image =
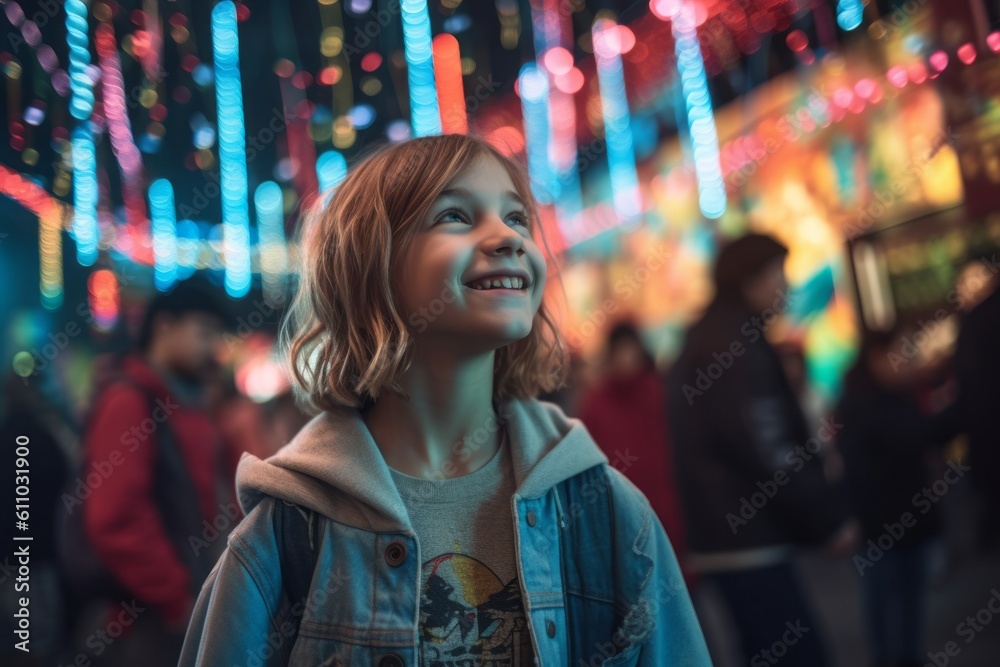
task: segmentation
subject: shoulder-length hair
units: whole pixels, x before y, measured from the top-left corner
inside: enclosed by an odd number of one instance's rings
[[[311,413],[347,406],[361,408],[373,403],[384,389],[406,396],[398,381],[411,363],[413,334],[406,322],[393,280],[405,250],[418,231],[439,194],[483,157],[495,159],[505,168],[539,235],[538,212],[525,168],[484,141],[463,134],[420,138],[383,147],[361,161],[340,185],[327,205],[305,223],[301,243],[303,264],[299,288],[282,327],[281,338],[296,395]],[[528,336],[497,350],[494,371],[494,396],[499,399],[526,398],[561,387],[565,377],[565,347],[543,299]]]

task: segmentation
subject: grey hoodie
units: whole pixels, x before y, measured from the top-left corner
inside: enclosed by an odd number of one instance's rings
[[[321,413],[302,429],[287,446],[265,461],[245,453],[239,463],[236,482],[241,506],[246,514],[267,495],[300,505],[336,521],[374,532],[405,531],[410,529],[410,523],[402,500],[395,488],[389,469],[357,409]],[[517,444],[512,449],[517,494],[526,497],[540,496],[558,483],[594,466],[609,462],[580,421],[567,418],[556,405],[538,401],[511,400],[500,404],[499,416],[507,425],[511,442]],[[483,427],[496,429],[498,425],[494,422]]]
[[[227,548],[203,586],[189,626],[179,665],[378,665],[385,667],[419,664],[420,547],[388,468],[358,410],[343,409],[319,414],[286,446],[266,461],[244,453],[237,472],[237,489],[246,517],[229,537]],[[669,541],[643,495],[610,465],[581,422],[566,417],[555,405],[532,400],[508,400],[497,406],[508,431],[517,490],[511,500],[511,516],[496,519],[514,521],[517,571],[534,652],[540,665],[712,665]],[[276,500],[288,501],[321,517],[311,537],[317,556],[308,595],[303,600],[290,600],[280,561],[282,548],[273,528]]]

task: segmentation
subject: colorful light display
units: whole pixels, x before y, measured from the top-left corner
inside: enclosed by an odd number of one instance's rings
[[[863,17],[864,5],[861,0],[838,0],[837,9],[837,23],[843,30],[850,31],[855,29],[861,25]]]
[[[329,195],[343,180],[347,174],[347,166],[346,159],[339,152],[330,150],[321,154],[317,160],[316,167],[320,190],[325,195]]]
[[[468,134],[468,126],[461,68],[459,43],[453,35],[443,34],[434,38],[433,45],[434,70],[440,104],[441,124],[442,132],[448,134],[453,133]]]
[[[87,71],[90,61],[88,18],[88,8],[84,0],[67,0],[64,6],[66,13],[67,41],[69,52],[69,73],[71,93],[70,113],[76,120],[87,120],[91,115],[94,103],[93,86]]]
[[[154,260],[154,284],[159,291],[168,291],[177,280],[178,268],[178,245],[174,193],[171,183],[165,179],[158,179],[151,184],[149,190],[149,198],[152,221],[153,252]]]
[[[98,197],[97,162],[94,142],[87,122],[75,129],[72,141],[73,181],[74,208],[72,234],[75,240],[77,261],[84,266],[91,266],[96,262],[98,255],[98,240],[99,236],[98,217]]]
[[[230,296],[240,298],[248,294],[251,284],[251,269],[249,239],[249,202],[241,76],[239,66],[239,44],[236,7],[230,0],[223,0],[212,10],[212,29],[219,131],[218,136],[224,233],[225,289]]]
[[[100,269],[90,275],[88,281],[88,304],[90,312],[94,319],[93,326],[100,331],[110,331],[117,322],[120,312],[120,299],[118,279],[112,270]]]
[[[13,26],[19,29],[21,38],[34,49],[37,61],[49,76],[53,88],[59,96],[64,97],[70,93],[70,81],[66,72],[60,68],[58,58],[51,46],[42,43],[39,26],[32,19],[28,19],[19,3],[13,0],[6,0],[4,4],[4,13]],[[16,47],[16,36],[10,35],[8,40],[12,47]],[[71,10],[67,9],[67,15]]]
[[[885,164],[866,161],[863,149],[845,138],[791,173],[809,184],[785,183],[761,192],[746,173],[768,174],[769,138],[804,154],[830,134],[851,135],[868,119],[871,106],[890,116],[903,98],[922,93],[957,71],[972,72],[1000,51],[1000,33],[991,33],[983,44],[967,36],[947,44],[917,39],[906,24],[890,30],[903,46],[858,64],[850,54],[881,39],[876,30],[861,31],[863,2],[840,0],[836,12],[802,21],[810,8],[790,0],[706,3],[701,0],[651,0],[652,15],[622,14],[619,25],[610,10],[587,3],[530,0],[531,16],[516,2],[497,2],[501,45],[522,68],[513,94],[496,52],[483,57],[481,26],[469,3],[405,0],[396,14],[364,2],[342,3],[320,0],[307,8],[322,18],[312,37],[284,6],[269,13],[277,61],[258,72],[240,71],[239,40],[254,33],[249,4],[223,1],[212,12],[213,59],[199,57],[195,35],[198,19],[176,11],[161,23],[155,11],[126,11],[103,2],[68,1],[66,23],[73,88],[68,108],[80,127],[53,127],[67,104],[39,86],[56,85],[58,60],[11,0],[3,8],[50,77],[21,75],[20,54],[0,54],[8,91],[20,94],[10,113],[11,145],[44,189],[73,198],[74,210],[57,203],[38,205],[43,298],[48,308],[61,300],[61,231],[69,222],[78,263],[130,262],[151,266],[158,290],[198,269],[224,270],[226,291],[235,298],[247,293],[256,272],[269,302],[283,299],[288,275],[298,270],[295,246],[287,243],[301,213],[339,187],[360,142],[377,141],[370,127],[394,141],[446,132],[474,132],[516,159],[525,154],[542,221],[556,254],[578,261],[598,256],[602,265],[583,281],[613,283],[626,268],[613,254],[639,265],[625,245],[667,238],[686,273],[683,280],[653,278],[632,306],[658,326],[685,309],[665,310],[663,294],[691,311],[690,277],[712,260],[715,236],[763,225],[747,211],[781,210],[814,195],[803,192],[831,174],[837,191],[825,198],[845,202],[884,176]],[[739,60],[773,43],[792,52],[782,68],[796,64],[797,93],[768,108],[768,118],[755,114],[727,124],[727,107],[709,94],[708,77],[738,70]],[[184,166],[209,181],[218,157],[222,224],[217,226],[216,195],[197,196],[210,203],[175,223],[171,183],[157,181],[146,191],[141,165],[151,141],[188,142]],[[802,239],[824,238],[823,249],[834,247],[821,215],[800,213],[781,217],[797,220],[793,254],[801,257]],[[275,110],[266,134],[257,111],[249,106],[244,120],[242,79],[254,82],[254,104]],[[152,216],[150,226],[118,225],[121,202],[130,222],[145,221],[133,205],[136,191]],[[124,177],[120,182],[99,141],[105,129]],[[191,201],[184,175],[173,179],[181,212]],[[662,165],[656,145],[665,145],[679,121],[679,138]],[[253,188],[258,245],[251,247],[249,189]],[[181,63],[179,70],[151,82],[160,61]],[[192,132],[163,138],[165,127],[187,127],[178,117],[186,112]],[[487,82],[488,94],[464,95],[472,77]],[[920,183],[932,202],[947,178]],[[90,63],[88,17],[93,26],[99,70]],[[639,217],[647,224],[595,238]],[[73,192],[57,178],[71,167],[75,173]],[[815,91],[829,71],[837,73],[828,90]],[[48,182],[46,156],[53,160],[57,177]],[[157,163],[157,173],[166,176],[175,165]],[[823,270],[841,275],[823,254]],[[318,48],[322,58],[306,58],[302,52]],[[126,79],[140,72],[147,78],[139,85]],[[766,86],[751,71],[750,88]],[[401,27],[404,39],[401,50],[394,44]],[[22,177],[0,175],[10,185]],[[98,144],[84,142],[86,129]]]
[[[678,72],[685,104],[692,153],[699,188],[699,208],[705,217],[715,219],[721,217],[727,206],[725,188],[720,166],[718,140],[700,43],[698,39],[694,8],[689,3],[678,0],[671,18],[671,27],[675,42]]]
[[[541,204],[551,204],[558,194],[557,182],[549,154],[551,124],[550,120],[547,75],[532,62],[522,66],[518,81],[518,86],[522,104],[522,113],[524,120],[526,149],[528,160],[528,168],[534,194]]]
[[[280,186],[272,181],[265,181],[256,188],[254,199],[259,237],[259,258],[264,296],[268,303],[275,305],[283,302],[285,297],[285,277],[288,267],[286,243],[283,227],[283,200]]]
[[[636,170],[633,138],[630,123],[631,116],[626,95],[624,76],[621,58],[622,47],[621,34],[616,23],[608,19],[599,19],[593,25],[593,41],[599,80],[611,185],[613,205],[621,223],[626,223],[636,218],[643,211]]]
[[[407,66],[413,135],[417,137],[441,134],[441,122],[437,92],[435,85],[431,29],[426,0],[402,0],[400,5],[403,28],[404,50]]]
[[[138,228],[145,223],[146,213],[142,192],[145,180],[140,152],[134,141],[124,90],[124,83],[116,40],[111,24],[101,22],[96,29],[96,45],[100,63],[104,113],[107,121],[113,152],[119,163],[123,177],[122,192],[128,223]]]
[[[46,309],[55,310],[62,304],[63,292],[62,248],[63,204],[53,197],[36,183],[0,163],[0,194],[11,198],[38,216],[39,226],[40,285],[41,303]]]

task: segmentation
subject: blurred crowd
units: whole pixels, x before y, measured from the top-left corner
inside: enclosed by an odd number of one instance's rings
[[[1000,403],[1000,356],[991,334],[999,330],[1000,292],[991,281],[961,304],[959,333],[951,351],[915,344],[917,323],[899,322],[890,331],[866,332],[837,404],[826,404],[810,390],[802,345],[774,337],[790,296],[783,265],[788,250],[769,236],[748,235],[724,247],[715,264],[716,296],[686,334],[680,354],[667,369],[658,368],[637,324],[622,320],[611,328],[599,365],[573,356],[569,385],[545,398],[582,420],[613,463],[646,494],[675,547],[691,590],[708,583],[720,592],[736,629],[745,665],[772,664],[760,651],[784,636],[781,665],[832,665],[831,653],[794,560],[802,549],[822,550],[832,559],[851,559],[858,574],[871,665],[882,667],[924,665],[927,594],[944,525],[939,501],[950,485],[967,477],[978,493],[977,547],[994,555],[1000,543],[1000,455],[993,412]],[[232,480],[244,452],[264,459],[290,440],[307,419],[287,392],[261,405],[238,393],[215,355],[227,326],[226,308],[205,285],[188,281],[149,303],[134,352],[102,360],[92,404],[82,420],[57,407],[42,376],[9,378],[1,422],[4,442],[26,434],[32,451],[32,513],[55,518],[52,531],[37,533],[32,546],[33,659],[5,654],[3,664],[80,665],[174,665],[196,594],[241,515]],[[16,598],[14,557],[8,553],[0,571],[4,623],[13,631]]]
[[[622,470],[651,500],[669,534],[694,592],[705,582],[719,592],[738,635],[734,641],[745,665],[781,664],[820,667],[833,664],[833,654],[795,561],[798,552],[821,549],[832,559],[850,559],[857,576],[870,666],[919,667],[926,663],[927,594],[935,571],[948,567],[940,502],[952,485],[968,477],[976,493],[976,549],[994,558],[1000,545],[1000,465],[995,410],[1000,403],[1000,354],[994,341],[1000,318],[1000,290],[992,273],[961,293],[960,332],[950,345],[922,322],[897,322],[889,331],[866,331],[837,403],[825,404],[808,387],[803,349],[790,335],[780,342],[769,340],[791,299],[784,271],[787,249],[769,236],[750,234],[721,249],[714,268],[716,294],[700,319],[688,329],[680,355],[665,373],[657,371],[634,324],[620,323],[608,337],[604,366],[590,386],[574,384],[578,392],[553,396],[585,423],[612,461],[626,461]]]
[[[6,383],[2,428],[5,443],[26,436],[30,442],[32,514],[52,530],[36,531],[31,547],[32,658],[27,658],[8,645],[3,664],[74,665],[175,665],[195,598],[242,514],[233,484],[239,459],[245,452],[265,459],[286,444],[307,420],[288,391],[260,405],[237,391],[232,377],[220,367],[219,354],[230,318],[226,305],[207,282],[190,278],[169,293],[157,295],[148,305],[133,352],[98,359],[92,403],[83,419],[58,406],[58,387],[46,386],[43,374],[25,378],[13,374]],[[13,634],[18,593],[11,584],[17,561],[7,553],[2,572],[4,618]],[[5,544],[13,544],[12,526]]]

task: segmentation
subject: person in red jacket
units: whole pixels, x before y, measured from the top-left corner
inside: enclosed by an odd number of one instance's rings
[[[233,492],[222,485],[235,474],[228,469],[223,445],[204,405],[205,382],[217,371],[216,352],[223,336],[224,308],[207,286],[188,280],[154,299],[148,307],[140,333],[137,353],[127,356],[99,393],[83,440],[86,469],[106,473],[87,477],[91,493],[82,502],[87,540],[128,599],[114,604],[113,616],[132,637],[108,646],[107,655],[120,655],[116,664],[131,664],[131,646],[143,652],[143,665],[176,663],[194,600],[217,555],[223,551],[227,529],[235,526],[240,516]]]
[[[606,356],[607,367],[605,375],[583,395],[577,415],[614,466],[633,482],[648,499],[680,557],[683,553],[684,531],[676,489],[666,413],[667,405],[664,383],[655,368],[654,361],[644,346],[637,328],[628,322],[614,327],[609,334]]]

